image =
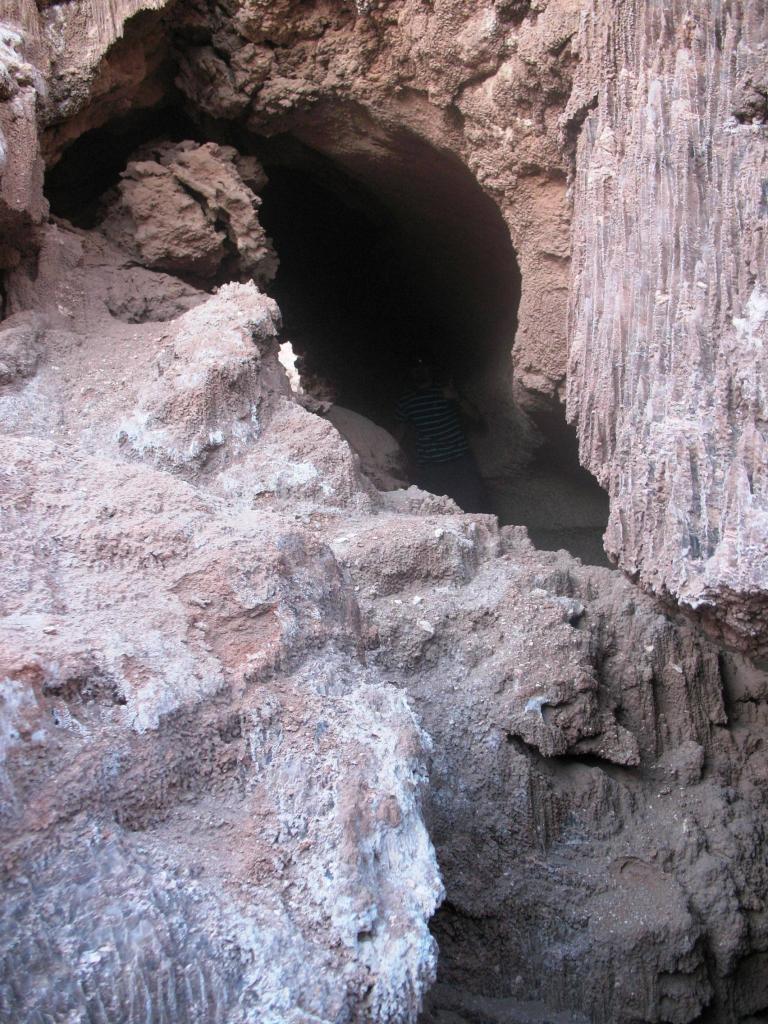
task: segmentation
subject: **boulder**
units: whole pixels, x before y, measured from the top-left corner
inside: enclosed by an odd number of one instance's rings
[[[197,280],[216,280],[219,276],[251,278],[262,284],[274,277],[277,267],[275,254],[258,220],[259,199],[239,173],[236,149],[211,143],[184,142],[177,144],[163,143],[146,149],[127,165],[118,188],[119,196],[109,209],[102,225],[103,231],[113,242],[131,254],[144,266]],[[252,166],[243,169],[251,182],[259,180]]]

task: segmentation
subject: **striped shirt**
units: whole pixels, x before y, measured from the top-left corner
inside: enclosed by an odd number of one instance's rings
[[[436,463],[449,461],[465,455],[470,449],[460,423],[456,403],[444,396],[442,386],[432,385],[426,388],[413,391],[401,398],[396,407],[397,418],[413,427],[416,434],[416,454],[419,463]]]

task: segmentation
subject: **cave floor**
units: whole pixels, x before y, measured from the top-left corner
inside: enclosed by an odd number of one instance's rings
[[[447,984],[437,984],[428,994],[418,1024],[589,1024],[586,1017],[565,1012],[555,1012],[536,1001],[528,1001],[511,998],[488,998]]]

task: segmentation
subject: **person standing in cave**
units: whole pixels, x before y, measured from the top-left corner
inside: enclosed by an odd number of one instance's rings
[[[428,354],[422,353],[409,370],[410,389],[397,402],[396,415],[400,425],[398,441],[403,442],[409,433],[415,443],[416,481],[419,487],[432,493],[449,495],[466,512],[485,512],[489,510],[487,493],[468,443],[462,420],[479,430],[485,423],[477,408],[458,393],[452,383],[444,384],[439,381],[434,362]]]

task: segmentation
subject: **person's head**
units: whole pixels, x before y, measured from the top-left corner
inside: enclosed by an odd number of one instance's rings
[[[418,388],[423,388],[428,387],[435,383],[437,375],[434,360],[429,352],[422,350],[416,354],[409,367],[408,376],[411,383]]]

